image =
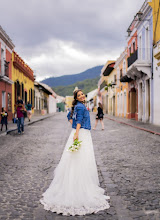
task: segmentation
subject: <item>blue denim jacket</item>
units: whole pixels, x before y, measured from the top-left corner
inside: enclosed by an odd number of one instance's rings
[[[85,105],[80,102],[78,102],[74,109],[74,112],[72,117],[73,121],[72,128],[75,128],[76,130],[77,124],[81,124],[81,128],[82,128],[86,129],[91,130],[91,126],[90,119],[89,111],[86,109]],[[68,120],[70,120],[71,119],[70,114],[71,116],[71,112],[69,112],[67,116]]]

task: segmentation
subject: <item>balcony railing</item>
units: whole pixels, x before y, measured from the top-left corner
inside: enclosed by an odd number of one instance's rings
[[[133,54],[132,53],[130,57],[128,57],[128,60],[127,58],[128,61],[128,67],[132,65],[138,58],[138,50],[136,50]]]

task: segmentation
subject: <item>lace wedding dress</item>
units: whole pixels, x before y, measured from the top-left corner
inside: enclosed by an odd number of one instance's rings
[[[76,129],[73,129],[66,144],[65,148],[60,161],[58,165],[54,171],[54,177],[49,187],[43,195],[43,197],[40,201],[44,206],[44,210],[49,210],[58,214],[69,215],[83,215],[87,214],[96,213],[101,210],[107,209],[110,207],[108,201],[111,197],[104,195],[104,189],[99,187],[99,182],[93,147],[91,135],[90,131],[86,129],[81,128],[79,132],[79,139],[82,143],[81,148],[76,152],[68,152],[67,149],[71,146],[73,142],[73,137]]]

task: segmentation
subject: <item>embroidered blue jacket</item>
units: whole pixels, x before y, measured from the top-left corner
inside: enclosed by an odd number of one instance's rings
[[[77,102],[77,104],[74,109],[74,112],[72,117],[73,121],[72,128],[75,128],[76,130],[77,124],[81,124],[81,128],[82,128],[86,129],[91,130],[91,126],[90,119],[89,111],[86,109],[85,105],[80,102]],[[71,118],[71,112],[69,112],[67,116],[68,120],[72,119]]]

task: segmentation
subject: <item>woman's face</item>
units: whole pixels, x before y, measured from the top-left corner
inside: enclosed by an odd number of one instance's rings
[[[80,90],[77,94],[77,100],[80,102],[84,102],[85,100],[85,96],[83,92],[81,91]]]

